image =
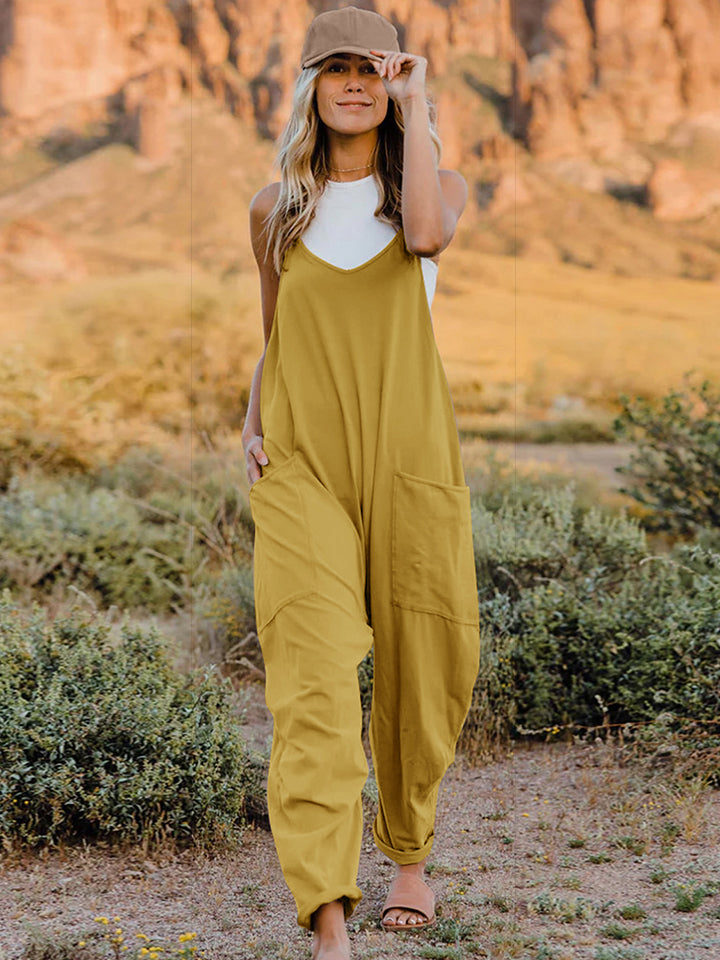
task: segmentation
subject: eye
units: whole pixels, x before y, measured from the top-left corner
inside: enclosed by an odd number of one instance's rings
[[[327,71],[330,72],[336,69],[344,69],[346,65],[344,63],[335,61],[328,66]],[[376,72],[374,67],[372,63],[364,63],[363,67],[365,71],[373,74]]]

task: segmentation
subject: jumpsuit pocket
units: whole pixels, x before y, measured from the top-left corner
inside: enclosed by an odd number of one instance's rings
[[[434,614],[462,623],[479,624],[479,613],[470,503],[469,486],[447,484],[398,471],[393,473],[391,553],[392,599],[395,605],[416,611]]]
[[[312,546],[305,501],[301,495],[301,478],[298,473],[298,458],[295,452],[285,461],[269,470],[265,468],[261,477],[250,486],[248,496],[255,527],[254,542],[253,576],[256,626],[259,633],[285,604],[313,592],[316,588],[316,569],[312,559]]]

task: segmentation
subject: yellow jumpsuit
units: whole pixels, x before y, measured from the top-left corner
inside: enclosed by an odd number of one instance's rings
[[[249,501],[255,526],[254,589],[257,628],[266,670],[266,701],[274,722],[267,791],[270,824],[283,874],[296,903],[298,924],[309,930],[311,914],[322,904],[342,897],[346,919],[363,897],[357,881],[363,826],[361,792],[369,771],[361,740],[362,717],[357,668],[374,643],[374,680],[369,735],[380,802],[372,833],[377,847],[397,864],[420,862],[432,849],[437,796],[441,780],[453,760],[479,666],[479,618],[468,487],[465,482],[453,404],[432,328],[419,257],[404,254],[401,229],[379,253],[358,267],[343,269],[320,259],[299,240],[286,253],[261,381],[260,415],[268,463],[250,488]]]

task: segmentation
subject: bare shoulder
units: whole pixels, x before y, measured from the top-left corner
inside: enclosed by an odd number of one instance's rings
[[[261,242],[261,234],[265,226],[266,219],[272,210],[277,200],[282,183],[278,181],[265,186],[252,197],[249,207],[251,240],[256,259],[260,262],[262,258],[260,254]]]
[[[447,203],[455,209],[458,219],[462,212],[467,201],[468,193],[468,186],[464,177],[459,171],[448,169],[439,169],[438,174],[440,185]],[[430,258],[434,262],[439,265],[440,254]]]
[[[249,206],[251,226],[262,225],[262,221],[267,217],[273,208],[277,200],[280,191],[281,183],[278,181],[269,184],[257,192],[252,198]]]
[[[272,209],[278,197],[281,185],[280,180],[269,184],[258,191],[253,197],[250,202],[250,212],[260,215],[267,215]]]

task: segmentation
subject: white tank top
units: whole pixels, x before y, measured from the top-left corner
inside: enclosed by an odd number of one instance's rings
[[[303,243],[316,256],[343,269],[351,269],[363,264],[385,248],[397,231],[389,224],[376,218],[374,212],[379,201],[378,185],[371,174],[358,180],[341,182],[327,181],[325,189],[318,202],[313,220],[301,236]],[[428,257],[420,258],[428,305],[431,309],[437,279],[438,265]]]

